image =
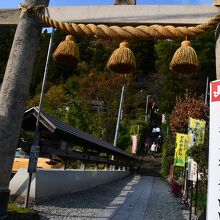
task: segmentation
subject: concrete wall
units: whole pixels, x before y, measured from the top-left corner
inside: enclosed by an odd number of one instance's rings
[[[27,173],[27,169],[22,169],[24,168],[20,169],[19,170],[14,176],[11,180],[9,185],[10,193],[13,199],[24,201],[24,200],[26,193],[26,189],[27,187],[29,174]],[[32,177],[31,187],[30,192],[30,196],[31,200],[35,198],[35,189],[36,181],[35,174],[33,174]]]
[[[129,171],[92,171],[70,170],[51,170],[39,169],[32,179],[31,189],[30,194],[30,200],[31,200],[37,203],[53,198],[54,198],[71,193],[88,189],[92,187],[125,177],[129,174]],[[12,179],[10,183],[11,196],[19,200],[24,199],[26,192],[28,174],[26,169],[20,169]]]

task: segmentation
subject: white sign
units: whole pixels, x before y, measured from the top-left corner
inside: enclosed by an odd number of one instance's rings
[[[194,182],[198,181],[197,180],[197,164],[193,159],[189,159],[188,162],[188,180],[190,180]]]
[[[210,87],[210,120],[209,143],[209,153],[208,174],[208,188],[207,211],[207,220],[220,220],[220,80],[215,81],[211,82]]]

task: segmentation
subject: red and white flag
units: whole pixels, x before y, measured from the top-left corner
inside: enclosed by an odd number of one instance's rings
[[[131,151],[132,149],[132,154],[136,154],[137,148],[137,135],[133,135],[131,136],[132,142],[132,148]]]

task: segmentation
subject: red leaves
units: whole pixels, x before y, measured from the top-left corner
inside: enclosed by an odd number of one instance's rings
[[[193,96],[190,94],[186,94],[183,100],[182,100],[179,98],[176,99],[176,103],[170,116],[170,124],[172,132],[186,133],[187,132],[189,117],[190,117],[198,119],[205,119],[206,117],[204,113],[204,110],[207,110],[207,108],[204,104],[203,98],[202,96],[198,97]]]

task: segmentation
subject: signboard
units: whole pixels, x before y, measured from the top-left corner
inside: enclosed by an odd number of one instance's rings
[[[187,151],[188,138],[187,134],[185,134],[177,133],[176,136],[176,144],[174,160],[174,166],[178,166],[185,167],[186,149]]]
[[[191,157],[188,161],[188,177],[187,179],[192,181],[195,182],[197,181],[197,164]]]
[[[188,144],[189,148],[193,146],[193,145],[197,145],[205,143],[204,142],[205,128],[206,122],[204,120],[200,120],[192,118],[189,119],[188,136]]]
[[[31,173],[35,173],[37,168],[37,164],[39,153],[40,147],[35,145],[32,145],[31,148],[29,161],[28,168],[28,172]]]
[[[215,81],[211,82],[210,87],[210,115],[209,148],[209,153],[208,174],[208,187],[207,210],[207,220],[216,220],[220,219],[220,80]]]

